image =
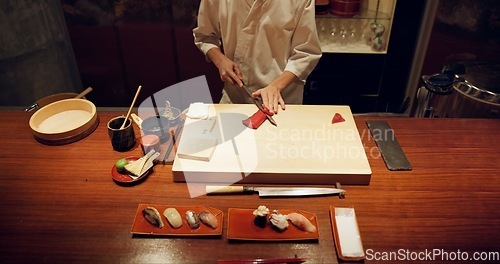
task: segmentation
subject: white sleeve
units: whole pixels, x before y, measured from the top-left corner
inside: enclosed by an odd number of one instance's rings
[[[299,16],[297,26],[292,38],[291,55],[284,70],[294,73],[304,84],[309,74],[314,70],[322,54],[322,53],[317,33],[315,18],[315,6],[313,0],[304,0],[304,2],[297,12],[297,16]]]
[[[209,50],[215,47],[220,49],[221,43],[221,35],[219,26],[218,15],[218,1],[206,0],[201,0],[197,20],[197,27],[193,29],[194,42],[197,47],[205,54],[207,61],[210,61],[209,57],[206,55]]]

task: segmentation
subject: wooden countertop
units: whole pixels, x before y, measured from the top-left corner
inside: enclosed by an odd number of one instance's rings
[[[373,173],[370,186],[343,186],[347,193],[345,199],[326,197],[261,199],[256,195],[232,196],[202,196],[191,199],[186,183],[173,183],[171,165],[157,165],[153,174],[145,181],[133,187],[122,187],[113,182],[110,172],[116,160],[125,156],[142,154],[140,147],[124,153],[112,151],[105,124],[112,117],[123,113],[99,111],[100,125],[91,135],[80,141],[65,146],[46,146],[35,141],[28,124],[30,113],[4,110],[0,112],[1,129],[0,175],[0,259],[6,263],[214,263],[219,259],[286,258],[297,256],[310,259],[310,263],[337,263],[329,215],[329,206],[354,206],[367,258],[383,257],[388,252],[403,253],[398,257],[415,257],[417,253],[429,251],[466,252],[471,258],[475,252],[496,252],[497,259],[500,249],[500,187],[499,120],[385,118],[389,123],[413,167],[412,171],[388,171],[365,124],[367,117],[355,118]],[[227,223],[225,218],[222,236],[213,238],[134,237],[130,231],[139,203],[174,205],[205,205],[217,208],[227,214],[228,208],[254,208],[262,204],[272,208],[292,208],[317,213],[320,236],[318,241],[298,242],[239,242],[226,240]]]

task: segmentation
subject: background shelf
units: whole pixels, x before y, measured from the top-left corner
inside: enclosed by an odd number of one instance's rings
[[[374,10],[362,9],[359,14],[351,17],[342,16],[338,16],[330,13],[324,14],[322,15],[316,14],[316,18],[319,19],[371,19],[376,20],[374,19],[381,20],[391,20],[392,16],[389,14],[382,12],[379,11],[378,13]]]

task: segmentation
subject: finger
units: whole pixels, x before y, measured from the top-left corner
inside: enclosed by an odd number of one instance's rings
[[[272,96],[268,96],[270,95],[265,94],[266,100],[266,105],[271,113],[274,114],[276,113],[275,103],[274,102],[274,97]]]
[[[275,96],[273,99],[273,103],[274,111],[277,115],[278,111],[279,107],[278,108],[279,100],[279,96]]]
[[[236,79],[233,78],[234,75],[235,77],[235,73],[231,71],[227,71],[223,70],[221,74],[221,79],[225,82],[227,82],[231,84],[232,85],[234,85]]]
[[[227,82],[231,84],[232,85],[234,85],[234,83],[233,79],[228,76],[226,75],[228,74],[223,74],[225,75],[221,75],[221,79],[223,82]]]
[[[232,84],[238,84],[238,86],[242,87],[243,85],[243,84],[241,80],[237,75],[235,72],[231,71],[229,73],[228,71],[228,76],[231,80]]]
[[[244,80],[243,79],[243,76],[240,68],[239,65],[235,64],[234,69],[235,72],[239,80]],[[239,86],[242,86],[243,82],[241,81],[241,85]]]
[[[262,104],[266,107],[268,108],[269,112],[274,113],[272,110],[272,106],[269,104],[268,99],[269,99],[267,94],[265,93],[260,93],[260,96],[262,100]]]
[[[261,91],[259,90],[257,91],[252,93],[252,97],[254,98],[261,97]]]
[[[278,101],[279,101],[280,106],[281,104],[281,109],[284,110],[286,109],[285,103],[282,97],[280,96]]]

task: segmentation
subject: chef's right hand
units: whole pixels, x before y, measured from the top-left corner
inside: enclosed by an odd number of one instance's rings
[[[240,88],[243,84],[242,81],[243,77],[239,65],[234,62],[227,57],[217,48],[211,48],[207,54],[215,64],[219,71],[220,77],[223,82],[227,82],[233,85],[237,84]]]

